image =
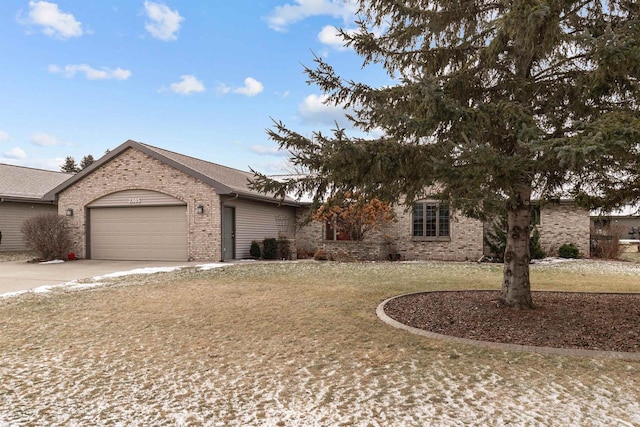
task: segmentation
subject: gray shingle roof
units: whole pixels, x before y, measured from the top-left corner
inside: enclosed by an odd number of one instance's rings
[[[45,197],[52,200],[57,194],[89,174],[94,170],[119,155],[127,149],[134,149],[142,152],[160,161],[210,185],[221,195],[232,195],[247,198],[296,206],[300,205],[292,199],[288,198],[283,201],[275,199],[271,196],[260,193],[249,188],[249,180],[254,177],[252,173],[213,163],[135,141],[129,140],[95,162],[84,170],[77,174],[73,178],[49,192]]]
[[[0,164],[0,198],[6,199],[32,201],[42,198],[46,193],[71,177],[71,174],[53,171],[4,164]]]

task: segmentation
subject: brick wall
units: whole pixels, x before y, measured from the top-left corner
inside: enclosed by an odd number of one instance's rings
[[[376,248],[369,248],[365,245],[363,250],[372,250],[371,259],[386,259],[388,254],[399,254],[402,260],[427,260],[476,261],[482,256],[483,244],[483,237],[482,222],[460,216],[454,216],[451,222],[451,239],[430,241],[425,239],[413,239],[412,234],[412,211],[406,211],[404,206],[394,207],[397,221],[386,225],[379,230],[372,233],[364,242],[373,242]],[[296,235],[298,249],[315,249],[324,248],[330,256],[333,250],[337,251],[334,257],[342,256],[362,259],[362,251],[349,248],[358,244],[358,242],[339,243],[335,245],[324,240],[324,230],[321,224],[317,222],[313,222],[308,225],[299,228]],[[379,253],[382,244],[387,252],[383,257]],[[299,212],[298,218],[302,218],[303,212]]]
[[[476,261],[484,254],[483,225],[481,221],[465,217],[454,213],[450,227],[451,239],[431,240],[412,237],[412,212],[402,207],[394,207],[397,221],[384,227],[380,230],[371,234],[367,241],[380,242],[389,242],[388,249],[391,254],[399,254],[402,260],[429,260]],[[537,226],[541,236],[541,245],[549,256],[557,256],[558,248],[564,243],[572,243],[578,247],[582,256],[589,257],[589,212],[570,203],[562,203],[557,205],[547,204],[541,210],[541,223]],[[332,248],[324,246],[324,231],[321,223],[313,222],[298,229],[297,236],[298,248],[311,249],[325,248],[330,255]],[[347,256],[349,252],[344,249],[335,249]],[[299,212],[298,219],[304,214]]]
[[[323,248],[326,252],[331,260],[346,262],[361,261],[377,261],[388,260],[389,254],[389,242],[381,241],[324,241]]]
[[[457,261],[476,261],[483,255],[483,229],[482,222],[459,215],[454,212],[450,225],[450,238],[441,240],[428,240],[424,238],[413,238],[412,233],[412,210],[407,211],[404,207],[395,207],[397,221],[389,227],[388,233],[391,240],[391,250],[400,255],[402,260],[434,260]]]
[[[541,207],[541,214],[540,223],[537,227],[540,233],[540,240],[542,248],[544,249],[548,256],[557,256],[559,247],[564,244],[573,243],[580,251],[580,257],[589,257],[590,222],[589,211],[578,207],[572,203],[563,202],[559,204],[546,204]]]
[[[217,261],[221,259],[220,250],[221,246],[220,235],[221,225],[220,198],[210,186],[139,151],[130,148],[59,194],[58,213],[64,215],[68,207],[74,209],[74,217],[69,217],[74,243],[74,253],[86,256],[86,237],[85,233],[86,205],[99,198],[117,191],[136,189],[146,189],[167,194],[187,203],[188,229],[188,256],[190,260],[207,261]],[[196,205],[204,205],[204,215],[195,214]]]
[[[322,241],[323,231],[322,226],[318,221],[313,221],[305,225],[301,225],[308,212],[308,208],[300,208],[296,214],[296,228],[295,237],[298,254],[300,256],[305,253],[312,255],[319,249],[322,248]]]

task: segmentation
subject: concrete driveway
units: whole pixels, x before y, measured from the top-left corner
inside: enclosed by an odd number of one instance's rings
[[[89,278],[117,272],[123,272],[143,268],[189,266],[199,265],[203,263],[184,262],[136,261],[77,260],[69,262],[50,264],[29,263],[21,261],[0,262],[0,295],[7,293],[28,290],[47,285],[57,285],[75,280]]]

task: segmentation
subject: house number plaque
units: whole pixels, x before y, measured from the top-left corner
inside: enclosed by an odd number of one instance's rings
[[[141,198],[129,198],[129,204],[141,204],[142,202]]]

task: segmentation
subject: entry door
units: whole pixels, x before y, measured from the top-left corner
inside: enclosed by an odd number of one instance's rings
[[[235,207],[224,207],[223,210],[222,226],[223,230],[222,247],[222,254],[223,260],[230,260],[235,259]]]

